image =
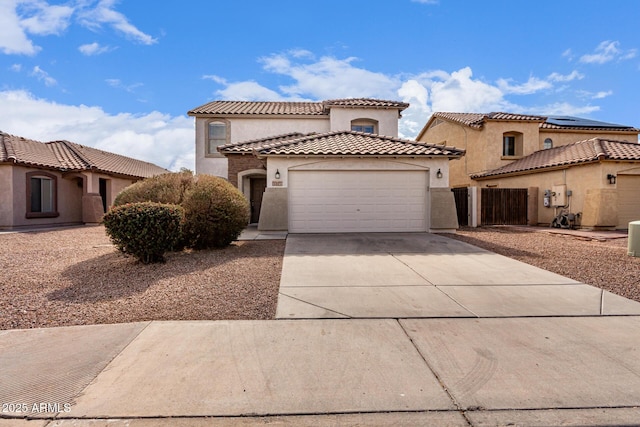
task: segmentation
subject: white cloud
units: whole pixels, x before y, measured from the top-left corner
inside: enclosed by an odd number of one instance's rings
[[[114,10],[115,0],[99,0],[97,7],[90,9],[85,9],[80,11],[80,20],[81,24],[92,30],[100,29],[103,24],[111,26],[115,30],[136,41],[146,45],[155,44],[158,40],[143,32],[129,22],[126,16],[121,13]]]
[[[87,56],[91,56],[98,55],[108,52],[113,49],[107,46],[101,46],[98,42],[94,42],[89,44],[84,44],[78,47],[78,50],[83,54]]]
[[[259,58],[265,70],[291,79],[291,84],[273,88],[266,87],[253,80],[232,82],[218,75],[206,75],[202,77],[223,86],[214,94],[221,99],[236,100],[247,100],[294,101],[357,97],[368,97],[399,100],[410,103],[410,107],[403,112],[399,125],[399,135],[410,139],[416,136],[431,114],[436,111],[467,112],[481,112],[502,111],[526,113],[530,110],[509,100],[509,95],[531,95],[543,90],[554,88],[554,83],[565,83],[565,89],[571,81],[583,79],[583,75],[576,70],[568,74],[553,73],[544,79],[532,76],[525,83],[517,83],[507,78],[500,79],[494,84],[474,78],[470,66],[456,71],[432,70],[416,75],[389,75],[372,71],[356,66],[357,58],[351,57],[342,59],[327,56],[317,59],[306,51],[291,51]],[[599,107],[574,105],[566,103],[532,108],[542,111],[560,111],[565,114],[596,111]]]
[[[580,57],[580,62],[587,63],[603,64],[615,60],[626,60],[635,57],[637,53],[637,49],[621,50],[619,41],[608,41],[608,40],[600,43],[592,54],[586,54]]]
[[[547,81],[542,80],[538,78],[531,76],[526,83],[514,85],[510,82],[514,81],[511,79],[499,79],[497,82],[498,86],[504,94],[509,94],[526,95],[535,93],[542,90],[551,88],[552,84]]]
[[[39,0],[20,0],[18,3],[22,10],[24,19],[21,19],[20,26],[26,30],[29,34],[44,35],[58,35],[68,28],[74,9],[68,6],[54,5],[47,4],[47,2]]]
[[[16,9],[18,0],[4,0],[0,2],[0,50],[5,54],[18,54],[35,55],[40,49],[40,47],[35,46],[27,36],[24,28],[20,24],[20,19],[17,14]]]
[[[83,105],[65,105],[37,98],[27,91],[0,91],[0,131],[42,141],[47,141],[63,139],[154,163],[172,170],[179,170],[182,166],[194,170],[194,130],[193,119],[183,116],[174,117],[154,111],[143,115],[136,115],[125,113],[114,115],[108,114],[99,107],[91,107]]]
[[[558,102],[539,107],[534,107],[526,109],[522,111],[530,114],[549,115],[565,115],[574,116],[587,115],[600,110],[600,106],[593,106],[589,105],[585,106],[578,106],[565,102]]]
[[[575,70],[570,73],[571,74],[566,75],[562,75],[556,72],[553,73],[548,76],[548,80],[555,82],[567,82],[575,80],[580,80],[584,78],[584,75]]]
[[[251,101],[258,101],[262,100],[277,101],[285,100],[285,98],[276,92],[261,85],[253,81],[243,81],[245,82],[228,83],[224,89],[216,91],[217,96],[226,100]],[[294,100],[290,98],[286,100]]]
[[[52,78],[49,74],[38,66],[35,66],[32,71],[30,75],[37,78],[38,80],[43,82],[47,86],[53,86],[57,85],[57,83],[56,79]]]
[[[593,99],[602,99],[609,96],[613,94],[613,91],[609,90],[610,91],[600,91],[593,95]]]
[[[12,71],[17,72],[21,72],[22,69],[22,65],[20,64],[12,64],[9,69]]]
[[[73,0],[64,5],[50,5],[46,0],[0,0],[0,52],[7,54],[14,54],[35,55],[42,49],[29,38],[29,35],[61,35],[70,25],[74,16],[83,25],[93,30],[99,29],[102,25],[106,25],[129,38],[146,45],[155,44],[157,40],[131,24],[126,16],[114,9],[116,0]],[[82,45],[79,49],[83,54],[88,55],[103,53],[110,49],[94,43]]]
[[[110,86],[117,89],[121,89],[126,91],[130,93],[134,93],[137,88],[142,86],[145,84],[141,83],[136,83],[128,85],[124,84],[120,79],[106,79],[106,83]]]
[[[295,81],[294,85],[280,86],[279,90],[289,97],[301,99],[308,97],[319,99],[326,99],[348,97],[363,97],[376,92],[380,98],[388,98],[395,95],[395,88],[400,87],[400,82],[396,78],[357,67],[351,64],[357,59],[353,57],[342,59],[326,56],[322,57],[316,62],[306,63],[298,62],[294,63],[285,55],[280,54],[262,58],[265,70],[291,77]]]

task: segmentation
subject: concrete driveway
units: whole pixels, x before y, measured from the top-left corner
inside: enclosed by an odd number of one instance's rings
[[[462,318],[544,316],[588,316],[640,314],[640,304],[611,293],[441,235],[425,233],[365,233],[361,234],[301,234],[288,236],[281,279],[280,292],[276,317],[282,319],[342,318]]]
[[[252,321],[159,321],[125,324],[0,331],[0,426],[53,427],[137,426],[380,425],[425,426],[587,426],[640,425],[640,304],[436,234],[356,234],[352,235],[290,235],[287,240],[277,316],[290,320]]]

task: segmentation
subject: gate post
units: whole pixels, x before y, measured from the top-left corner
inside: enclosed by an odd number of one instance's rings
[[[538,226],[538,187],[528,187],[527,216],[527,225],[532,226]]]

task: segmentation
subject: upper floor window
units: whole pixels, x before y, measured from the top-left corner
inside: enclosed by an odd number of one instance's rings
[[[60,214],[57,213],[57,176],[44,172],[32,172],[27,174],[27,209],[26,218],[51,217],[56,217]]]
[[[229,142],[229,128],[227,120],[217,119],[209,122],[207,126],[207,147],[206,154],[213,155],[219,154],[217,150],[217,146],[223,145]]]
[[[351,121],[351,129],[352,131],[368,133],[376,134],[378,133],[377,126],[378,122],[374,120],[366,119],[359,119]]]
[[[503,145],[502,156],[507,157],[517,156],[521,156],[523,151],[522,146],[522,134],[515,132],[503,133]]]
[[[553,142],[551,138],[546,138],[544,141],[543,149],[548,149],[553,148]]]

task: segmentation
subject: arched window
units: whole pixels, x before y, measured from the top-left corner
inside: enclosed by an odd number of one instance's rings
[[[546,138],[544,141],[543,149],[548,149],[553,148],[553,142],[551,138]]]
[[[213,119],[207,123],[207,140],[206,155],[219,155],[217,147],[228,143],[230,134],[228,121],[221,119]]]
[[[46,172],[31,172],[26,174],[27,199],[26,216],[28,218],[56,217],[60,215],[57,211],[57,176]]]
[[[378,134],[378,122],[374,120],[368,119],[357,119],[351,121],[351,130],[354,131],[367,133]]]

